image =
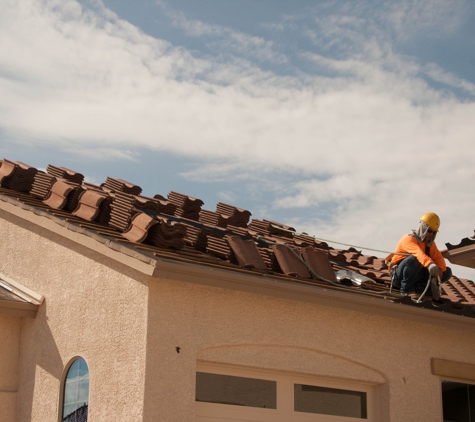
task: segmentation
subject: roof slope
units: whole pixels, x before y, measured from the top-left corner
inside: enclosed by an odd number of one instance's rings
[[[108,245],[119,244],[160,257],[185,262],[262,275],[280,280],[373,297],[409,305],[474,317],[475,291],[471,282],[453,276],[443,287],[443,295],[439,304],[428,301],[417,303],[395,291],[390,292],[390,278],[383,258],[363,254],[354,248],[337,249],[309,235],[298,233],[294,228],[275,221],[251,219],[251,212],[228,204],[218,203],[214,211],[203,209],[204,201],[176,192],[170,192],[167,197],[157,194],[152,198],[141,195],[142,189],[138,186],[123,180],[109,177],[99,186],[85,182],[82,174],[66,168],[49,165],[44,172],[20,162],[5,159],[0,162],[0,201],[9,202],[67,222],[92,234],[109,239]]]

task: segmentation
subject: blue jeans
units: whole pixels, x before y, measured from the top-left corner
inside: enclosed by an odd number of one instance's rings
[[[422,266],[415,256],[411,255],[400,262],[397,266],[395,275],[396,277],[396,288],[398,283],[400,286],[400,292],[403,294],[415,293],[422,294],[427,284],[429,276],[428,269]],[[451,270],[448,266],[445,272],[444,270],[441,280],[441,284],[446,281],[453,275]],[[429,288],[426,293],[426,294],[430,295],[431,293]]]

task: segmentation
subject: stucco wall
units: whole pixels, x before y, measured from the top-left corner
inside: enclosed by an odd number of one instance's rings
[[[0,420],[3,422],[15,422],[17,418],[17,406],[19,379],[18,373],[19,367],[20,339],[20,332],[21,318],[19,317],[0,315]]]
[[[91,421],[111,420],[142,421],[147,305],[147,277],[124,265],[105,257],[60,236],[33,225],[8,213],[0,212],[0,230],[2,237],[0,244],[0,272],[44,296],[46,301],[40,306],[36,319],[24,318],[21,329],[20,356],[20,377],[18,422],[39,421],[57,421],[61,380],[65,365],[75,356],[82,356],[88,364],[90,372],[90,389],[89,404]]]
[[[150,284],[148,351],[144,421],[194,421],[194,390],[196,363],[199,360],[287,371],[337,379],[362,381],[376,385],[377,420],[396,422],[442,421],[440,378],[431,374],[430,359],[436,357],[474,364],[475,334],[468,332],[408,321],[300,302],[211,287],[179,281],[156,280]]]
[[[440,386],[440,378],[431,374],[430,359],[437,358],[475,364],[474,350],[475,336],[472,332],[327,306],[196,284],[203,275],[180,275],[170,270],[167,277],[150,278],[128,266],[6,212],[0,211],[0,230],[3,240],[0,244],[0,272],[45,296],[36,319],[22,318],[21,335],[16,344],[19,351],[18,421],[57,421],[61,382],[66,364],[75,356],[82,356],[89,365],[91,381],[90,396],[90,421],[115,420],[157,422],[192,422],[194,418],[194,391],[197,360],[311,375],[318,377],[364,382],[375,386],[377,420],[387,422],[442,421]],[[10,395],[0,398],[12,408],[17,399]]]

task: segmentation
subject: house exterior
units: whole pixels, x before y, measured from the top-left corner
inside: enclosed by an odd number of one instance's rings
[[[65,183],[59,176],[39,198],[38,171],[28,188],[17,189],[5,159],[0,168],[0,340],[0,418],[3,422],[50,421],[226,421],[421,421],[466,420],[475,378],[475,317],[470,282],[453,278],[445,288],[443,303],[435,305],[429,301],[417,303],[388,292],[388,278],[383,267],[364,255],[344,261],[345,251],[326,250],[308,276],[303,275],[281,245],[292,243],[302,256],[312,251],[294,245],[303,240],[285,226],[274,223],[267,226],[282,232],[254,236],[241,224],[227,229],[228,237],[208,239],[207,247],[200,251],[185,242],[177,249],[179,236],[160,240],[176,246],[158,246],[150,240],[153,227],[163,225],[168,231],[184,235],[182,228],[211,230],[211,225],[184,217],[177,209],[166,224],[161,213],[138,213],[138,198],[124,231],[98,221],[96,216],[88,220],[78,216],[81,200],[73,211],[48,205],[58,182]],[[330,276],[328,267],[359,273],[375,280],[352,287]],[[254,245],[267,238],[265,253]],[[16,161],[14,169],[30,168]],[[326,275],[317,280],[312,271]],[[152,215],[151,222],[143,214]]]

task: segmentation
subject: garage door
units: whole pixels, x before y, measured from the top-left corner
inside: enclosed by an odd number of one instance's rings
[[[201,422],[327,422],[341,422],[372,421],[372,386],[364,384],[342,382],[290,374],[237,368],[208,364],[199,364],[196,377],[196,421]]]

